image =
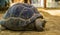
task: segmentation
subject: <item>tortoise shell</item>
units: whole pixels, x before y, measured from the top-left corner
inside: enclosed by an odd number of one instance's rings
[[[23,30],[24,27],[25,29],[27,25],[32,23],[34,21],[39,17],[41,17],[41,15],[35,7],[29,4],[23,3],[18,3],[14,5],[9,8],[4,15],[3,18],[4,19],[2,24],[1,25],[9,29],[14,30]]]

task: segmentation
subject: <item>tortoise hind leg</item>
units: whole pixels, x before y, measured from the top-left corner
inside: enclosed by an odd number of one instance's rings
[[[6,30],[6,28],[0,25],[0,31]]]
[[[44,19],[38,18],[37,20],[36,18],[35,24],[37,31],[43,31],[45,26],[46,21]]]
[[[6,23],[2,20],[0,20],[0,31],[7,29],[3,26],[3,24]]]

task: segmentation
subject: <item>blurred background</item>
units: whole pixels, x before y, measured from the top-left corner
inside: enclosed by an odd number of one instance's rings
[[[0,0],[0,8],[3,7],[1,8],[6,7],[7,7],[11,6],[16,3],[27,3],[39,8],[60,8],[60,0]]]

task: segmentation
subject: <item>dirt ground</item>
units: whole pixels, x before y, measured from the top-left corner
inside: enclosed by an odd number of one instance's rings
[[[60,35],[60,16],[53,16],[45,12],[41,12],[41,13],[44,17],[47,22],[45,26],[45,31],[41,32],[33,31],[12,31],[8,30],[0,31],[0,35]],[[0,13],[0,19],[2,17],[3,13]]]

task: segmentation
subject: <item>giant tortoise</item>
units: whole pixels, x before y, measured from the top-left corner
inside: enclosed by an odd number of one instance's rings
[[[23,31],[30,30],[43,31],[45,26],[46,21],[44,19],[42,15],[38,12],[37,8],[36,8],[33,6],[29,4],[25,3],[18,3],[16,4],[15,4],[8,9],[4,15],[2,20],[0,20],[1,28],[0,27],[1,30],[4,29],[12,30],[17,31]]]

